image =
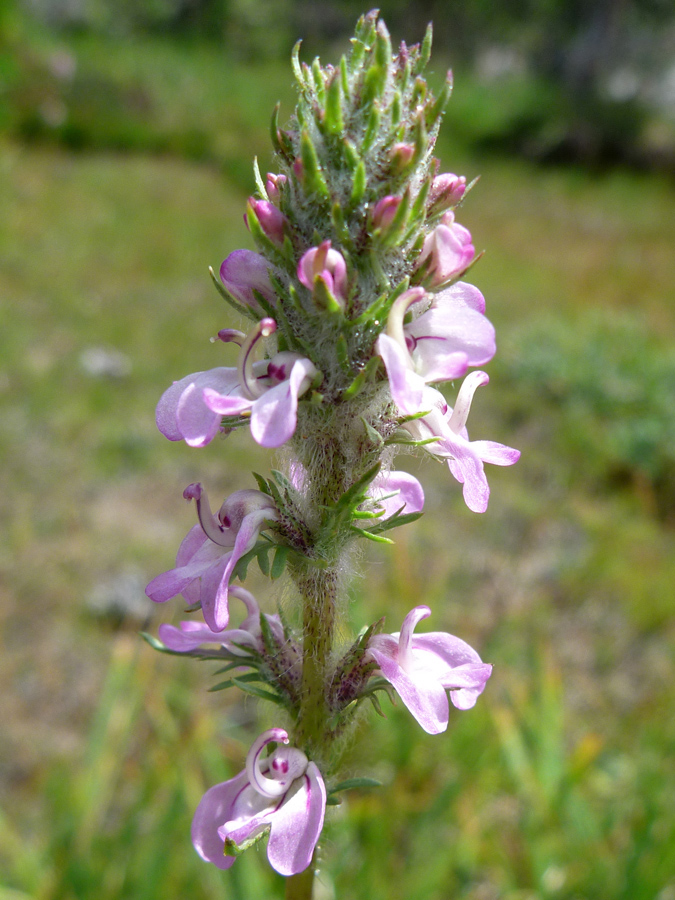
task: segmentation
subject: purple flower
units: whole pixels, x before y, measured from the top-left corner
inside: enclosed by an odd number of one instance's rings
[[[252,214],[256,216],[264,233],[274,242],[278,244],[283,244],[285,234],[285,230],[288,223],[287,219],[272,202],[265,200],[261,200],[251,197],[248,202],[249,208]]]
[[[346,298],[347,288],[347,273],[345,260],[339,251],[332,249],[331,243],[328,239],[318,246],[305,252],[299,261],[297,275],[301,283],[310,290],[314,291],[316,280],[323,281],[329,293],[336,299],[339,304],[343,305]]]
[[[377,664],[383,677],[394,687],[405,705],[427,733],[438,734],[447,728],[449,717],[448,690],[454,706],[460,709],[468,709],[474,706],[478,696],[483,690],[493,667],[482,662],[476,651],[458,637],[442,632],[433,632],[420,635],[413,635],[417,623],[431,614],[429,607],[421,605],[414,608],[404,619],[401,632],[389,635],[376,635],[369,640],[368,653]]]
[[[234,655],[245,655],[247,651],[241,648],[249,647],[260,652],[263,648],[260,623],[261,613],[255,596],[242,587],[232,585],[229,589],[229,596],[240,598],[246,609],[247,615],[239,627],[218,632],[213,630],[207,624],[190,620],[181,622],[179,628],[169,624],[161,624],[158,631],[160,639],[166,647],[176,652],[191,652],[206,644],[217,643]],[[272,632],[281,645],[286,640],[279,616],[265,614],[265,618]]]
[[[483,466],[485,462],[501,466],[513,465],[520,458],[520,451],[492,441],[469,441],[466,424],[474,392],[478,386],[488,383],[489,378],[485,372],[475,370],[466,377],[459,391],[454,409],[449,406],[441,393],[425,386],[422,397],[421,409],[430,411],[421,418],[404,423],[403,427],[410,433],[414,440],[425,440],[436,438],[433,442],[426,444],[424,449],[434,456],[446,459],[452,474],[463,486],[463,495],[468,508],[475,512],[483,512],[488,508],[489,488]]]
[[[164,602],[181,593],[190,604],[200,603],[205,621],[213,632],[223,632],[229,621],[228,599],[230,578],[239,559],[254,547],[261,530],[279,517],[273,501],[259,490],[238,490],[225,500],[216,517],[212,514],[208,498],[199,483],[187,486],[183,495],[186,499],[196,499],[199,523],[190,530],[181,544],[177,554],[176,567],[156,577],[146,588],[146,593],[154,602]]]
[[[225,287],[234,298],[244,305],[262,313],[260,305],[253,291],[259,292],[269,303],[274,304],[276,300],[276,295],[269,279],[270,272],[274,271],[274,267],[262,256],[245,248],[233,252],[224,260],[220,268],[220,277]]]
[[[262,447],[279,447],[293,435],[297,422],[298,399],[308,388],[318,371],[309,360],[287,351],[276,354],[272,359],[254,363],[252,351],[258,341],[273,334],[277,327],[273,319],[263,318],[242,342],[237,368],[222,367],[189,375],[173,384],[162,396],[157,407],[156,419],[159,430],[170,440],[185,440],[189,446],[202,447],[209,443],[220,430],[222,416],[251,416],[251,435]]]
[[[454,213],[449,209],[443,216],[439,225],[427,235],[416,265],[420,279],[425,286],[432,288],[438,287],[462,273],[468,266],[475,254],[469,230],[454,221]]]
[[[288,732],[279,728],[271,728],[260,735],[249,750],[244,770],[234,777],[209,789],[198,805],[192,824],[192,841],[200,857],[222,869],[229,869],[235,862],[235,854],[269,831],[267,854],[271,866],[280,874],[286,876],[297,874],[309,866],[323,826],[326,802],[326,789],[319,769],[300,749],[278,746],[265,760],[261,759],[262,751],[271,742],[289,744]]]
[[[376,350],[384,361],[390,383],[392,397],[403,414],[411,415],[420,411],[425,384],[451,380],[464,375],[468,367],[484,364],[492,358],[496,349],[494,328],[484,315],[485,302],[480,290],[469,284],[461,282],[431,297],[431,303],[423,313],[404,326],[404,318],[411,307],[430,298],[421,287],[409,289],[395,301],[389,314],[386,331],[377,339]]]

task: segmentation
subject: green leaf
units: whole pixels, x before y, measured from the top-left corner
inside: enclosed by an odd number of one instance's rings
[[[288,547],[277,545],[270,572],[270,577],[274,580],[278,578],[283,574],[288,558],[289,552],[290,552]]]
[[[255,687],[254,685],[243,682],[240,678],[236,677],[231,680],[242,690],[251,695],[274,703],[278,705],[285,706],[285,701],[277,694],[262,688]]]
[[[404,514],[398,513],[383,521],[374,523],[368,530],[375,535],[399,526],[411,523],[419,519],[423,514],[420,512]]]
[[[349,205],[352,210],[358,207],[363,200],[365,194],[367,179],[365,163],[360,159],[354,172],[352,188]]]
[[[343,399],[347,400],[358,395],[366,384],[372,377],[379,367],[380,361],[380,357],[372,357],[361,372],[357,375],[349,386],[345,390],[343,394]]]
[[[378,104],[373,101],[368,118],[361,145],[361,153],[366,154],[369,150],[378,132],[381,119],[381,112]]]
[[[263,575],[268,576],[270,571],[270,566],[268,554],[270,549],[269,546],[263,546],[258,551],[257,556],[258,564]]]
[[[324,200],[329,198],[329,192],[319,161],[314,145],[307,131],[303,131],[301,138],[301,159],[303,164],[304,184],[307,194],[310,195],[315,194]]]
[[[268,484],[266,480],[262,476],[255,472],[252,472],[253,476],[255,479],[261,492],[269,496],[270,492]]]
[[[343,55],[340,60],[340,76],[342,92],[347,100],[349,100],[349,82],[347,60],[345,56]]]
[[[300,63],[299,57],[300,49],[302,41],[298,40],[293,48],[291,56],[291,63],[294,76],[299,86],[303,92],[306,90],[306,84]]]
[[[253,165],[255,182],[258,190],[264,200],[269,200],[265,184],[262,179],[259,167],[258,160],[257,156],[255,156]]]
[[[414,66],[414,74],[418,74],[422,72],[430,60],[433,37],[433,24],[430,22],[427,27],[421,48],[419,57]]]
[[[373,788],[382,786],[383,783],[373,778],[365,777],[356,777],[350,779],[344,780],[334,787],[331,788],[329,792],[332,795],[342,791],[360,788]]]
[[[344,122],[342,112],[342,92],[341,79],[336,71],[329,85],[326,96],[325,115],[325,126],[328,132],[335,135],[342,133],[344,126]]]
[[[390,539],[360,528],[352,525],[351,530],[360,536],[377,543],[390,544],[396,543]]]
[[[280,107],[280,103],[277,103],[273,111],[271,119],[270,128],[271,139],[276,152],[280,154],[289,163],[293,161],[294,157],[294,152],[292,143],[288,135],[279,128],[278,120]]]
[[[363,423],[367,434],[372,443],[377,447],[381,447],[384,446],[384,439],[380,433],[363,417],[360,418]]]
[[[440,93],[432,105],[427,107],[425,111],[425,116],[427,127],[432,128],[442,116],[452,93],[452,79],[446,81]]]

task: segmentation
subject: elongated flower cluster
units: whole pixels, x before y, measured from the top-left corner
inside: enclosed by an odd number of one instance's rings
[[[229,496],[214,515],[202,484],[189,484],[183,497],[195,503],[198,520],[179,546],[175,566],[152,580],[146,593],[159,603],[181,594],[204,621],[161,626],[156,646],[165,652],[222,658],[231,677],[218,688],[236,687],[277,703],[290,728],[270,728],[253,743],[243,772],[206,792],[193,822],[193,841],[202,858],[228,869],[239,851],[267,833],[269,861],[280,874],[295,875],[310,864],[321,830],[336,763],[332,748],[352,723],[360,702],[394,691],[426,732],[436,734],[448,728],[450,705],[469,710],[484,688],[492,670],[463,640],[442,632],[414,635],[415,626],[431,612],[420,604],[405,617],[400,633],[385,634],[382,620],[366,629],[350,648],[337,653],[334,642],[346,553],[360,538],[391,544],[388,532],[421,516],[424,500],[422,485],[411,474],[391,469],[397,450],[418,448],[447,463],[471,511],[485,512],[490,494],[483,464],[512,465],[520,453],[498,442],[469,440],[466,425],[475,389],[489,381],[482,367],[496,354],[495,336],[480,290],[463,279],[477,258],[470,234],[456,219],[456,209],[470,187],[463,176],[441,173],[432,152],[451,85],[450,75],[436,98],[421,75],[430,53],[431,31],[422,44],[392,50],[386,26],[372,12],[359,21],[351,52],[337,67],[301,64],[297,48],[293,60],[300,101],[287,128],[281,129],[275,112],[272,128],[278,171],[263,177],[255,166],[257,192],[248,199],[245,219],[256,250],[237,249],[223,261],[215,286],[248,323],[247,331],[223,328],[218,351],[234,363],[184,376],[165,390],[156,409],[157,426],[167,438],[199,449],[247,424],[255,442],[267,448],[286,447],[286,467]],[[254,596],[238,585],[253,560],[274,580],[287,570],[303,605],[303,635],[296,635],[279,615],[262,613]],[[236,628],[230,625],[230,597],[243,602],[247,615]],[[464,378],[452,405],[436,386]]]

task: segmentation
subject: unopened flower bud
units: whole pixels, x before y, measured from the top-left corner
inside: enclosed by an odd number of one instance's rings
[[[285,230],[287,223],[287,219],[278,209],[274,204],[268,201],[249,198],[249,208],[257,218],[264,233],[275,243],[282,244],[284,240]]]
[[[393,146],[391,159],[393,172],[401,172],[409,165],[415,154],[415,145],[410,143],[398,143]]]
[[[435,212],[440,212],[446,209],[456,206],[462,198],[466,189],[466,178],[463,176],[458,176],[452,173],[446,173],[438,176],[433,179],[429,193],[428,204],[429,210]]]
[[[269,198],[273,203],[277,203],[280,197],[280,189],[287,180],[287,175],[281,174],[267,173],[266,190]]]
[[[388,195],[377,202],[372,212],[372,217],[373,225],[377,228],[385,229],[392,223],[401,202],[401,198],[393,195]]]

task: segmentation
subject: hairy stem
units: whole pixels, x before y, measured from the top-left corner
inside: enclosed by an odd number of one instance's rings
[[[303,597],[303,664],[301,705],[296,730],[296,744],[306,749],[309,756],[321,765],[327,757],[329,737],[328,733],[327,688],[332,672],[332,663],[331,659],[337,599],[337,573],[334,569],[310,571],[299,582]]]

